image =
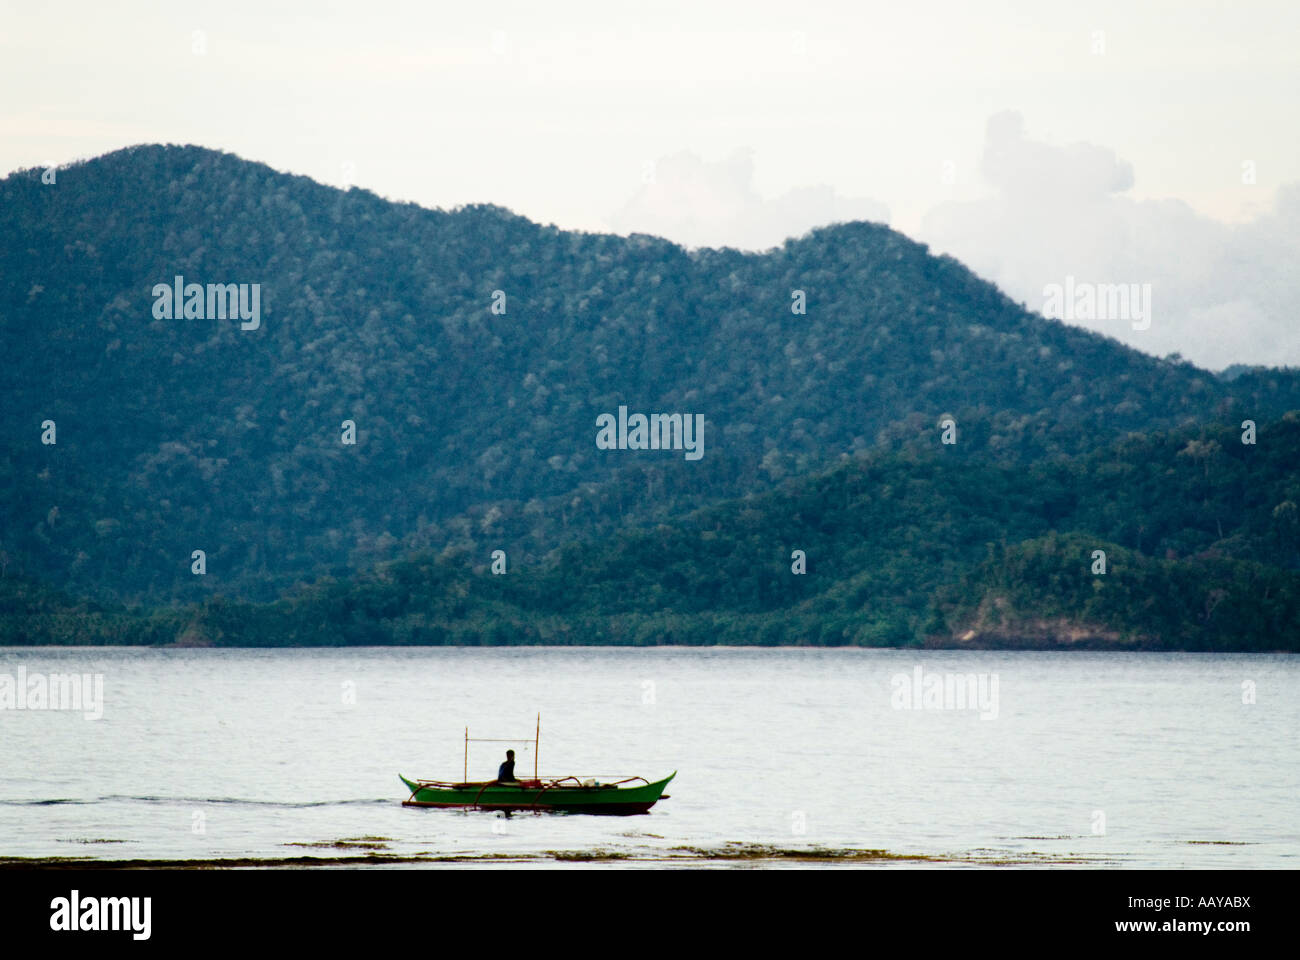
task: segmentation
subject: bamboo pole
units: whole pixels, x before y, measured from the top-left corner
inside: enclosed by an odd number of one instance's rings
[[[539,763],[540,739],[540,713],[537,714],[537,722],[535,744],[535,767],[534,780],[539,779],[538,775]]]
[[[464,770],[462,782],[468,782],[468,745],[469,741],[468,734],[468,727],[465,728],[464,761]]]

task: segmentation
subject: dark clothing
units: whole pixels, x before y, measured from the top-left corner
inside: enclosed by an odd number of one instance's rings
[[[500,781],[512,781],[516,780],[514,770],[515,762],[512,760],[507,760],[500,765],[497,779]]]

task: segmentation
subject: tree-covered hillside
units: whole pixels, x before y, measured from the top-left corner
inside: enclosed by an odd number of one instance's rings
[[[825,228],[761,255],[724,250],[688,251],[660,239],[565,232],[486,205],[442,212],[336,189],[205,148],[139,146],[62,169],[52,185],[31,170],[0,180],[0,324],[6,375],[6,416],[0,419],[0,549],[10,577],[37,578],[74,594],[127,603],[190,602],[214,595],[268,599],[300,580],[323,574],[345,577],[410,550],[484,552],[503,546],[519,564],[532,563],[562,544],[641,528],[654,544],[656,523],[724,498],[744,497],[873,449],[933,448],[941,415],[956,418],[960,454],[1027,463],[1088,450],[1124,433],[1273,416],[1300,404],[1295,373],[1257,370],[1228,382],[1186,364],[1144,356],[1117,343],[1028,313],[962,267],[882,226],[859,222]],[[597,450],[595,418],[624,404],[633,412],[703,414],[706,454],[693,463],[676,451]],[[244,331],[236,319],[159,319],[152,290],[179,275],[187,282],[260,284],[260,327]],[[204,549],[207,574],[191,574],[191,554]],[[344,420],[356,422],[356,445],[342,443]],[[46,420],[55,422],[57,443],[41,443]],[[807,313],[792,312],[794,290],[804,292]]]
[[[492,573],[488,555],[454,552],[405,558],[353,579],[322,581],[273,604],[257,605],[222,599],[135,617],[117,609],[74,610],[18,582],[0,592],[0,642],[131,642],[270,646],[288,644],[714,644],[1090,646],[1201,650],[1300,650],[1300,413],[1258,427],[1255,444],[1244,444],[1237,426],[1194,428],[1123,440],[1088,454],[1025,465],[964,456],[950,447],[870,453],[759,495],[714,504],[655,528],[567,546],[545,564],[516,564],[508,555],[504,574]]]

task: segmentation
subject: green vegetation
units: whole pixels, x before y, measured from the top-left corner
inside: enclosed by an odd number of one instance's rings
[[[510,566],[507,575],[491,575],[484,557],[453,550],[382,564],[363,576],[305,585],[276,603],[256,604],[218,598],[136,619],[136,643],[170,642],[223,645],[495,644],[716,644],[1070,646],[1152,649],[1300,650],[1300,414],[1260,425],[1256,445],[1242,444],[1236,425],[1129,437],[1087,454],[1018,465],[941,446],[870,453],[759,495],[716,503],[664,525],[565,547],[545,563]],[[85,613],[86,633],[50,635],[42,642],[120,642],[132,636],[130,614],[96,608]],[[33,642],[32,617],[13,617],[6,601],[0,642]],[[791,573],[791,551],[806,552],[807,574]],[[1106,551],[1106,574],[1092,573],[1095,550]],[[44,613],[49,622],[74,623],[77,613]],[[57,609],[57,601],[36,593],[26,602]],[[118,625],[103,641],[93,636],[106,622]]]
[[[947,623],[957,623],[974,644],[997,647],[1112,646],[1200,651],[1285,650],[1300,651],[1300,574],[1264,564],[1219,555],[1217,550],[1183,560],[1156,559],[1078,535],[1048,535],[1000,551],[963,578],[943,607]],[[1105,550],[1109,574],[1101,576],[1090,575],[1091,550]]]
[[[1274,418],[1300,405],[1296,371],[1236,370],[1231,381],[1029,313],[958,264],[880,225],[853,223],[821,229],[763,254],[684,249],[659,239],[564,232],[486,205],[441,212],[329,187],[208,149],[150,146],[122,150],[60,171],[55,186],[28,170],[0,181],[0,329],[6,349],[6,415],[0,419],[0,559],[6,620],[21,636],[118,642],[133,622],[154,639],[185,617],[181,633],[218,642],[507,642],[602,638],[611,642],[916,642],[932,589],[958,574],[987,541],[1036,536],[1067,518],[1054,504],[1020,510],[1005,494],[1032,475],[1052,487],[1055,467],[995,467],[1082,457],[1128,433]],[[633,410],[701,413],[707,418],[705,459],[596,450],[595,417],[626,402]],[[261,283],[262,328],[245,333],[234,320],[155,320],[151,287],[179,275],[195,283]],[[1139,551],[1154,551],[1164,512],[1182,510],[1166,476],[1149,475],[1143,514],[1116,513],[1101,499],[1073,523]],[[466,570],[499,546],[510,551],[512,574],[488,586]],[[939,417],[955,416],[961,443],[935,460]],[[809,577],[790,581],[787,545],[809,550]],[[32,580],[105,602],[104,608],[54,598]],[[400,556],[433,553],[439,557],[361,573]],[[190,575],[192,550],[207,551],[207,576]],[[1061,462],[1105,483],[1105,465]],[[57,445],[39,443],[43,420],[57,422]],[[339,443],[345,419],[356,421],[358,445]],[[808,294],[807,315],[791,314],[794,289]],[[239,602],[290,597],[254,614]],[[114,603],[162,610],[142,621]],[[1171,531],[1168,546],[1183,557],[1194,547]],[[506,314],[491,313],[493,290],[506,293]],[[13,627],[15,612],[35,603],[29,624]],[[295,591],[295,584],[327,577],[338,581]],[[1224,471],[1240,459],[1222,443]],[[553,556],[576,541],[595,546]]]

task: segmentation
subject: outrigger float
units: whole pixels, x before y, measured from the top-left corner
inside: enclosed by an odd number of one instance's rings
[[[535,737],[527,740],[470,739],[467,727],[465,731],[465,777],[462,781],[412,780],[399,776],[411,793],[403,806],[455,808],[512,811],[539,811],[615,815],[645,814],[658,800],[670,798],[662,792],[677,773],[652,783],[643,777],[608,778],[607,782],[599,782],[595,777],[543,777],[538,774],[538,755],[540,743],[540,714]],[[468,753],[471,742],[508,743],[531,743],[534,748],[534,778],[515,781],[468,781]]]

